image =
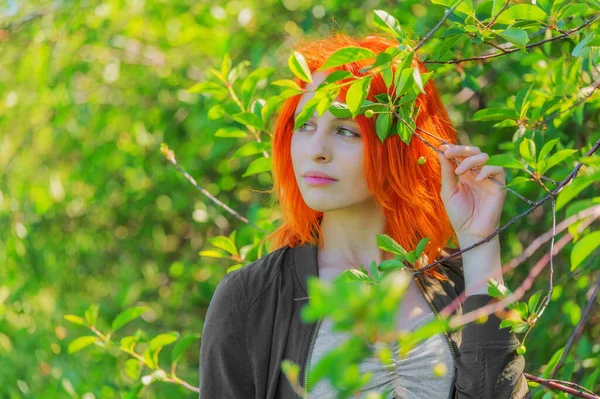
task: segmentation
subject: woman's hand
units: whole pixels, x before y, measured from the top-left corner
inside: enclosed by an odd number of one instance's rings
[[[441,166],[442,184],[441,197],[451,223],[462,247],[472,244],[488,236],[498,228],[506,192],[500,185],[487,178],[491,176],[504,185],[505,181],[504,167],[484,165],[489,158],[486,153],[482,153],[478,146],[450,145],[439,146],[444,155],[437,153]],[[456,165],[451,159],[460,160],[460,166]],[[470,171],[471,167],[478,171]],[[455,181],[458,174],[459,182]]]

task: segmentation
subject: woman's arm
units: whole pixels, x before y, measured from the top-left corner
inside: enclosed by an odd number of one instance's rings
[[[506,180],[503,167],[484,165],[489,156],[477,147],[460,145],[443,145],[439,147],[443,153],[438,156],[441,167],[442,182],[441,195],[450,221],[458,238],[461,248],[465,248],[491,235],[498,227],[506,192],[502,187]],[[484,324],[469,323],[462,329],[462,339],[459,350],[461,355],[456,359],[457,376],[455,398],[523,398],[529,391],[524,373],[525,359],[515,351],[520,344],[516,336],[507,329],[499,329],[501,320],[494,314],[490,314]],[[491,277],[503,284],[501,265],[499,240],[497,235],[489,241],[462,254],[466,299],[463,305],[463,312],[468,313],[485,305],[493,298],[487,294],[487,277]],[[457,167],[450,160],[458,160],[461,164]],[[478,167],[476,172],[470,170]]]
[[[224,277],[217,287],[209,305],[201,337],[199,378],[200,382],[199,399],[206,399],[220,398],[225,399],[254,398],[254,387],[243,321],[237,294],[239,290],[237,277],[233,271]]]

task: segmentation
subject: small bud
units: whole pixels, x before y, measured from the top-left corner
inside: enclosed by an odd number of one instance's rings
[[[364,114],[367,118],[370,118],[374,116],[374,111],[371,109],[367,109]]]
[[[426,163],[426,158],[424,156],[420,156],[417,161],[419,165],[422,165]]]
[[[446,365],[443,363],[436,363],[433,368],[433,372],[435,376],[440,377],[444,375],[446,373],[447,369]]]
[[[526,353],[526,347],[523,345],[519,345],[521,346],[517,347],[517,351],[516,349],[517,354],[522,355]]]

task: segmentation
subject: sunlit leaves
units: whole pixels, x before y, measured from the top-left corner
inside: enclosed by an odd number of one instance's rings
[[[318,69],[321,71],[326,70],[349,63],[371,58],[375,58],[376,55],[371,50],[361,47],[346,47],[337,51],[330,56],[326,61],[323,66]]]
[[[288,65],[293,74],[301,80],[307,82],[312,82],[312,76],[309,68],[304,57],[300,52],[294,51],[288,60]]]
[[[358,115],[360,108],[364,101],[368,93],[369,87],[372,78],[368,77],[366,78],[360,79],[353,82],[347,92],[346,98],[346,102],[351,113],[353,118]]]
[[[500,14],[496,21],[498,23],[511,23],[517,20],[540,21],[545,20],[546,16],[545,12],[539,8],[534,5],[526,4],[518,4],[508,8]]]
[[[391,116],[388,112],[384,112],[377,115],[376,124],[376,131],[377,135],[381,142],[385,141],[389,134],[392,122]]]
[[[520,28],[510,27],[497,34],[506,40],[514,44],[522,50],[525,51],[525,45],[529,42],[529,38],[526,31]]]
[[[259,173],[268,172],[272,170],[272,158],[270,157],[268,158],[262,157],[252,161],[248,166],[242,177],[246,177],[252,175],[258,174]]]
[[[141,316],[141,315],[149,309],[145,307],[135,307],[127,309],[118,315],[113,321],[110,329],[114,332],[121,328],[130,322]]]
[[[73,353],[83,349],[93,344],[98,341],[98,337],[96,336],[82,336],[75,339],[70,343],[68,347],[68,351],[69,353]]]
[[[570,259],[571,266],[570,267],[570,271],[574,271],[576,269],[584,262],[586,258],[594,252],[600,245],[600,231],[595,231],[584,236],[579,240],[575,244],[571,252]]]
[[[511,156],[507,154],[495,154],[490,156],[490,157],[486,163],[486,165],[501,166],[506,168],[523,169],[524,165],[516,159]]]
[[[399,38],[405,38],[405,34],[402,30],[400,23],[397,21],[395,17],[383,10],[375,10],[374,21],[377,27],[390,34]]]
[[[406,255],[407,251],[399,244],[389,236],[386,234],[378,234],[376,237],[377,244],[379,248],[387,252],[399,255]]]
[[[238,122],[259,130],[265,129],[262,120],[256,115],[252,113],[248,112],[243,112],[232,115],[232,118]]]

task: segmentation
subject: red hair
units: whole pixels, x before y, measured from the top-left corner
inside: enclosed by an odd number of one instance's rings
[[[382,208],[386,222],[385,233],[409,251],[414,249],[419,241],[425,237],[431,238],[425,250],[426,261],[416,267],[420,267],[441,257],[440,252],[451,239],[456,245],[457,241],[439,194],[441,190],[441,172],[436,153],[414,135],[409,145],[405,144],[397,134],[393,134],[382,143],[376,134],[375,119],[360,115],[355,118],[361,129],[365,148],[364,172],[368,188],[375,200]],[[272,146],[273,174],[274,185],[271,191],[271,205],[279,201],[283,222],[279,227],[261,241],[272,241],[270,251],[285,246],[294,247],[310,243],[322,248],[322,235],[320,224],[323,213],[309,208],[303,199],[293,171],[290,150],[295,114],[301,95],[296,95],[285,100],[277,116]],[[378,33],[357,39],[340,33],[335,33],[326,38],[315,40],[304,39],[297,43],[295,50],[303,55],[312,73],[321,67],[330,55],[342,48],[351,46],[367,48],[377,54],[399,43],[393,38]],[[415,125],[448,142],[456,143],[455,130],[442,103],[434,82],[430,80],[425,87],[425,92],[417,97],[415,108],[420,106]],[[380,73],[369,71],[373,76],[367,100],[376,101],[374,95],[388,92]],[[374,59],[353,62],[331,69],[348,71],[355,76],[365,76],[359,70],[373,63]],[[424,272],[442,280],[447,278],[433,267]],[[415,57],[411,66],[417,65],[422,74],[427,72],[426,66]],[[442,142],[425,135],[426,140],[438,148]],[[340,97],[345,101],[348,85],[341,88]],[[428,160],[421,166],[416,162],[422,155]],[[307,84],[296,78],[296,82],[303,88]]]

